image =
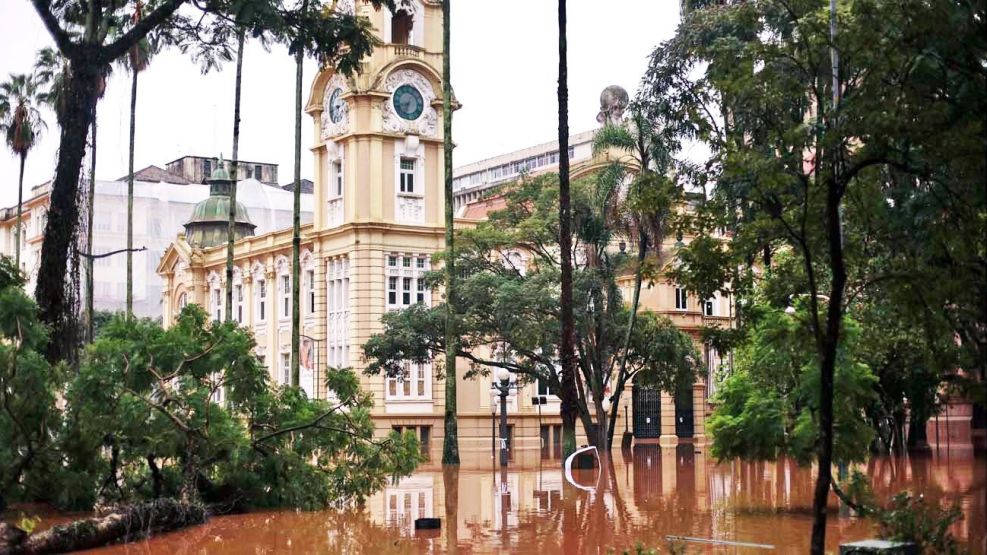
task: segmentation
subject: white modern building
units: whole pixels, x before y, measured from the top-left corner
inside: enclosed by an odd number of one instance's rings
[[[134,312],[139,316],[158,318],[162,316],[161,300],[162,280],[155,270],[164,251],[184,229],[195,205],[209,196],[209,185],[192,182],[180,175],[152,166],[138,172],[134,187],[134,247],[147,249],[133,254],[134,282]],[[126,248],[127,214],[127,181],[123,179],[114,181],[97,180],[93,232],[93,254],[101,254]],[[293,193],[276,186],[262,183],[253,178],[239,181],[236,199],[245,206],[258,235],[292,226]],[[31,197],[24,202],[21,267],[29,279],[26,290],[33,292],[39,264],[49,201],[50,184],[33,188]],[[96,260],[94,271],[94,303],[97,310],[121,311],[125,306],[126,290],[126,253],[121,253]],[[16,206],[0,209],[0,254],[14,257],[16,217]],[[302,224],[312,221],[312,195],[302,193]]]

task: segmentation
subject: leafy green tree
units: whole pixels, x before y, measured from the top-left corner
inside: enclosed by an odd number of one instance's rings
[[[791,456],[804,465],[813,460],[820,430],[812,414],[819,410],[819,359],[809,347],[813,341],[804,310],[789,314],[777,309],[757,307],[761,313],[749,331],[750,337],[735,353],[733,372],[727,377],[717,393],[715,401],[716,408],[706,424],[713,438],[712,454],[720,460],[738,457],[773,460],[780,456]],[[861,331],[856,323],[847,321],[843,323],[848,337],[841,345],[834,379],[838,408],[834,425],[834,460],[844,463],[864,460],[874,432],[864,411],[875,398],[876,378],[856,354]]]
[[[46,126],[37,106],[42,100],[37,81],[32,74],[12,74],[7,81],[0,83],[0,132],[3,132],[6,144],[19,159],[20,165],[18,184],[17,222],[15,229],[15,263],[20,268],[20,255],[23,236],[22,221],[23,187],[24,168],[27,156],[37,143]]]
[[[359,390],[357,377],[349,370],[327,370],[326,386],[333,401],[308,399],[298,387],[276,387],[252,353],[255,346],[249,333],[228,322],[209,324],[207,315],[199,308],[186,308],[175,325],[165,331],[155,322],[118,317],[110,322],[90,348],[78,376],[69,384],[63,445],[66,460],[65,481],[78,487],[62,487],[59,505],[85,507],[97,500],[122,502],[166,496],[203,500],[227,509],[272,506],[311,508],[334,506],[363,497],[381,487],[388,478],[409,473],[419,461],[418,447],[412,436],[376,438],[370,414],[372,398]]]
[[[471,363],[464,375],[469,379],[488,375],[492,369],[505,368],[521,377],[522,382],[541,380],[558,392],[563,378],[560,369],[560,233],[557,217],[559,193],[555,174],[525,179],[503,192],[507,206],[473,228],[458,232],[456,265],[460,270],[458,315],[460,355]],[[698,358],[692,340],[667,320],[647,311],[640,314],[631,334],[625,365],[620,365],[631,316],[615,283],[628,255],[608,249],[612,243],[604,208],[608,202],[593,178],[572,183],[574,223],[581,249],[574,277],[575,348],[579,354],[576,368],[581,377],[575,407],[589,440],[603,449],[609,448],[623,388],[632,379],[671,391],[694,380]],[[416,306],[383,316],[384,332],[373,336],[363,347],[369,363],[367,373],[403,376],[405,362],[427,363],[446,352],[445,333],[446,306]],[[606,397],[616,406],[608,415],[602,405]],[[430,275],[431,284],[441,283],[439,275]]]
[[[699,186],[713,185],[707,208],[715,225],[735,232],[720,259],[729,261],[713,280],[698,279],[689,286],[698,291],[698,283],[727,283],[734,268],[751,266],[759,256],[764,267],[773,267],[772,252],[792,252],[803,269],[799,285],[788,294],[802,294],[820,368],[817,459],[821,469],[830,469],[833,457],[835,375],[852,296],[878,282],[894,290],[919,312],[940,313],[941,329],[952,328],[970,354],[983,352],[985,329],[971,324],[984,313],[985,275],[984,248],[967,240],[964,245],[944,238],[960,226],[972,237],[984,237],[984,122],[967,114],[983,112],[987,103],[987,78],[978,63],[987,51],[981,23],[985,14],[983,5],[909,2],[893,6],[872,0],[841,2],[837,35],[836,12],[811,0],[696,3],[673,38],[655,51],[641,96],[650,117],[662,117],[681,138],[702,141],[712,153],[699,172],[682,172]],[[814,495],[812,553],[823,554],[830,471],[820,471]],[[903,223],[907,212],[925,215],[912,234]],[[931,215],[943,204],[954,206],[961,217]],[[983,363],[970,357],[972,372],[983,381]],[[750,275],[734,283],[750,288],[758,277]],[[923,281],[929,286],[915,300]]]
[[[47,331],[38,323],[36,305],[23,292],[23,277],[17,266],[8,257],[0,257],[0,508],[5,507],[7,502],[43,492],[45,484],[26,479],[32,468],[58,469],[52,454],[52,433],[59,428],[60,416],[55,405],[59,389],[66,377],[66,368],[62,365],[50,366],[40,353],[47,340]]]

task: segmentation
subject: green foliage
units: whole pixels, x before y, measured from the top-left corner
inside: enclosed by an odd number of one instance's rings
[[[900,492],[893,497],[889,507],[878,512],[878,522],[883,536],[896,541],[912,542],[919,546],[923,555],[954,555],[967,552],[948,529],[963,518],[963,512],[959,506],[942,507],[937,503],[929,501],[921,495],[914,495],[908,492]]]
[[[185,308],[174,327],[163,329],[156,322],[113,316],[88,350],[79,372],[69,378],[62,367],[50,368],[38,351],[46,343],[45,329],[38,323],[35,304],[14,285],[0,291],[0,391],[5,411],[0,417],[0,479],[7,499],[44,500],[65,508],[88,509],[96,503],[128,502],[170,496],[205,500],[223,509],[286,506],[310,509],[339,505],[362,500],[389,480],[410,473],[420,460],[419,447],[412,436],[375,437],[370,396],[360,391],[358,377],[350,370],[327,369],[326,385],[331,400],[308,399],[300,388],[275,386],[252,353],[255,346],[250,334],[232,324],[209,323],[206,314],[196,306]]]
[[[707,424],[713,439],[712,454],[719,459],[738,457],[770,460],[783,455],[791,456],[805,465],[813,459],[818,433],[819,363],[803,312],[789,315],[781,311],[769,311],[752,328],[745,344],[735,352],[735,371],[722,383],[714,401],[716,407]],[[845,321],[847,336],[839,352],[835,375],[834,459],[838,461],[848,462],[864,459],[873,433],[864,411],[875,398],[874,387],[877,381],[867,366],[855,359],[860,333],[859,327],[853,321]]]
[[[457,281],[460,356],[471,362],[464,376],[474,379],[502,366],[519,375],[522,381],[544,380],[557,391],[560,386],[557,356],[561,334],[559,305],[560,277],[557,175],[546,175],[522,180],[503,191],[507,205],[474,228],[458,232],[456,265],[462,277]],[[593,178],[572,182],[573,226],[585,257],[574,268],[574,313],[582,386],[578,407],[589,436],[597,411],[587,398],[602,399],[606,387],[618,393],[631,378],[672,391],[681,383],[693,383],[700,359],[691,340],[666,319],[649,312],[640,312],[630,337],[626,368],[621,373],[619,363],[631,317],[616,283],[628,255],[611,251],[610,245],[618,233],[608,219],[609,193]],[[364,346],[369,374],[403,375],[405,361],[423,362],[436,359],[445,352],[445,306],[415,306],[383,316],[384,332],[372,336]],[[429,277],[431,284],[441,283],[440,273]]]

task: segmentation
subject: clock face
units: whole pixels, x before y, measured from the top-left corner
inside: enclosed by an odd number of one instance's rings
[[[342,93],[341,89],[337,88],[331,93],[329,104],[330,118],[333,123],[339,123],[343,118],[343,110],[346,102],[341,99]]]
[[[393,105],[395,110],[400,117],[407,120],[415,120],[420,117],[424,109],[424,101],[421,93],[412,85],[405,84],[398,87],[393,96]]]

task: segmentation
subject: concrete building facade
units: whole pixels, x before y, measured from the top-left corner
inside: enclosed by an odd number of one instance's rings
[[[152,166],[135,173],[134,202],[134,246],[147,249],[133,254],[134,274],[134,312],[140,317],[162,318],[161,292],[164,282],[156,271],[158,261],[189,219],[195,205],[209,196],[209,185],[199,183],[189,176]],[[125,248],[127,217],[127,176],[115,181],[97,180],[94,207],[93,253],[102,254]],[[291,192],[247,178],[238,184],[238,199],[245,207],[251,219],[257,226],[257,233],[265,233],[291,225],[293,200]],[[46,183],[32,189],[30,197],[24,202],[22,224],[25,232],[21,237],[21,269],[28,278],[27,291],[33,293],[38,269],[49,204],[50,185]],[[117,311],[125,308],[126,270],[126,255],[122,253],[97,260],[94,267],[94,305],[97,310]],[[16,210],[15,206],[0,210],[0,254],[13,257],[15,245]],[[302,221],[310,222],[312,217],[312,195],[305,194],[302,200]]]
[[[302,227],[301,264],[301,386],[311,395],[324,396],[319,367],[365,368],[361,346],[382,328],[379,320],[387,312],[419,303],[439,302],[441,292],[428,290],[422,278],[430,268],[432,255],[444,248],[441,46],[441,3],[437,0],[403,0],[396,15],[351,0],[338,2],[337,9],[352,10],[372,21],[383,42],[362,65],[362,73],[350,79],[325,68],[314,78],[306,110],[313,120],[315,169],[313,221]],[[274,383],[288,383],[290,374],[291,314],[291,228],[287,227],[243,239],[236,244],[234,279],[234,319],[254,332],[258,356],[266,364]],[[405,379],[362,376],[362,386],[375,397],[374,418],[379,432],[413,429],[434,459],[441,450],[445,387],[433,364],[408,365]],[[225,249],[192,244],[183,235],[166,250],[157,268],[163,279],[162,302],[165,325],[171,324],[185,304],[198,303],[218,319],[224,312]],[[559,457],[561,451],[559,398],[531,383],[509,399],[508,408],[512,458],[520,462]],[[557,145],[545,144],[458,169],[456,197],[460,210],[457,225],[473,225],[493,205],[484,197],[489,188],[525,172],[547,171],[557,164]],[[678,410],[672,395],[655,391],[633,393],[650,428],[642,431],[642,440],[674,445],[679,441],[703,441],[707,390],[703,383],[679,394]],[[459,446],[465,460],[491,451],[492,403],[489,378],[458,383]],[[701,323],[732,321],[728,300],[714,300],[714,310],[664,281],[645,291],[641,306],[671,316],[687,330],[696,332]],[[574,176],[593,172],[607,161],[591,155],[592,132],[573,135]],[[631,389],[624,398],[632,414]],[[534,404],[531,398],[540,396],[546,404]]]

